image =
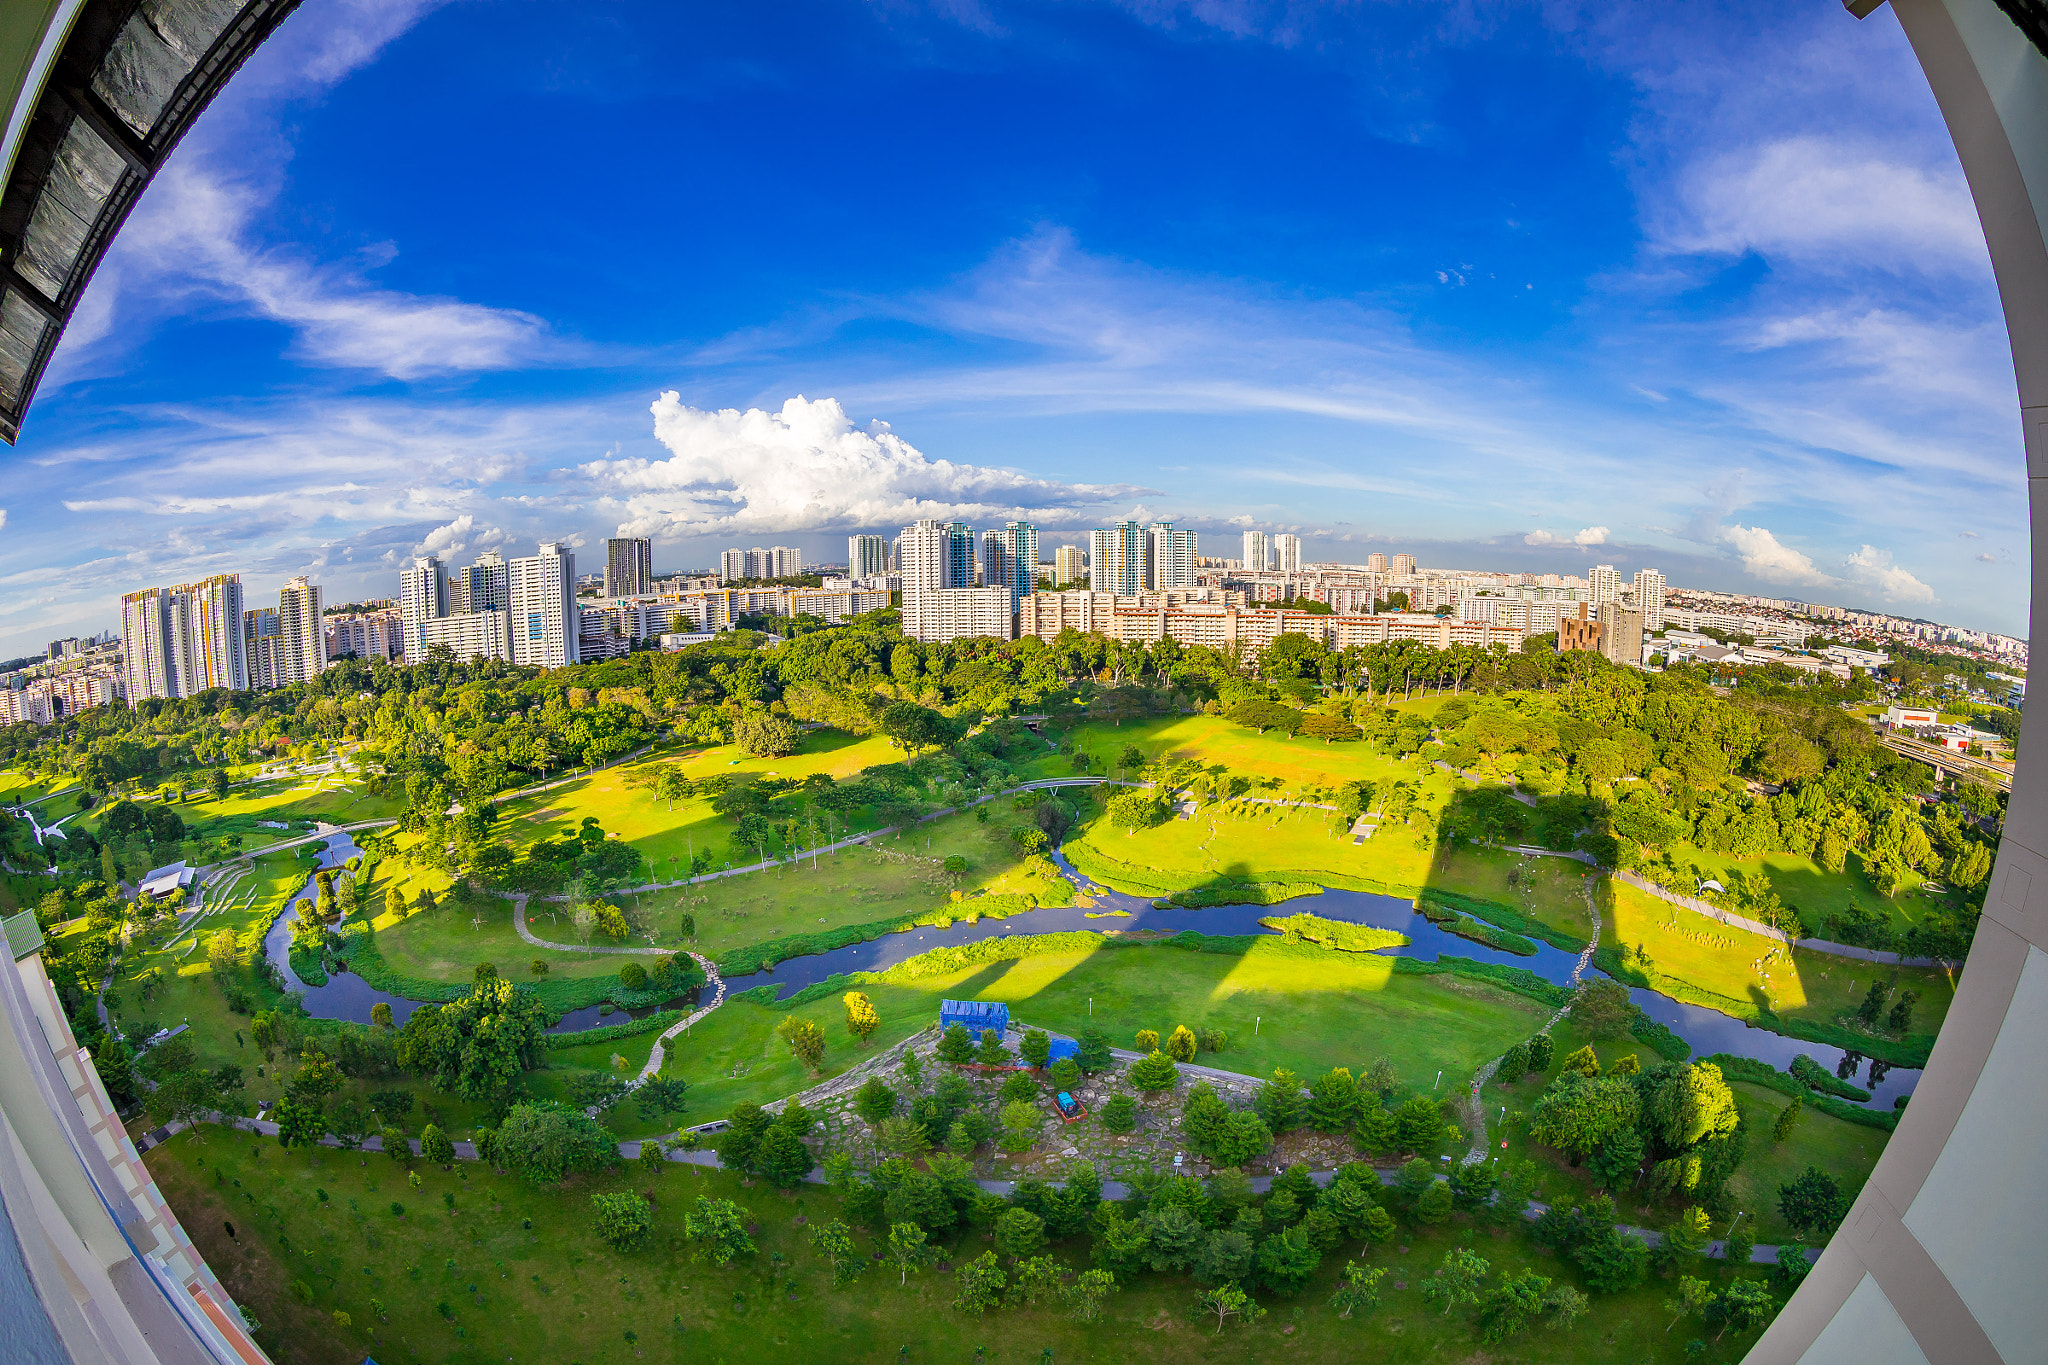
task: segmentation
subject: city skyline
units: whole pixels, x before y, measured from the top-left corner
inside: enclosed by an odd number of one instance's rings
[[[596,20],[557,6],[505,10],[485,43],[433,6],[296,15],[195,129],[102,267],[48,377],[0,509],[0,657],[108,621],[128,585],[236,570],[263,592],[300,573],[356,598],[412,557],[557,536],[595,561],[604,539],[649,537],[658,567],[707,565],[735,539],[837,561],[846,537],[931,514],[981,525],[1034,521],[1048,551],[1110,521],[1172,521],[1217,546],[1252,523],[1301,538],[1305,562],[1407,548],[1427,562],[1578,571],[1596,559],[1722,590],[1778,593],[2023,631],[2021,450],[1991,279],[1959,170],[1894,19],[1740,4],[1708,15],[1502,7],[1483,35],[1447,27],[1423,4],[1307,16],[1294,28],[1078,6],[1051,16],[991,4],[989,24],[814,4],[776,45],[744,11],[707,16],[723,49],[776,53],[743,79],[704,55],[618,83],[571,40]],[[578,199],[619,204],[593,222],[570,203],[505,209],[525,165],[479,164],[474,202],[426,194],[481,82],[503,118],[550,128],[669,126],[717,165],[837,157],[845,173],[717,216],[692,212],[688,185],[641,174],[646,148],[613,135],[576,170]],[[888,185],[899,229],[809,230],[854,183]],[[388,119],[423,67],[446,73],[422,136],[396,136]],[[1215,106],[1200,119],[1137,123],[1096,70],[1126,70],[1152,109]],[[958,108],[957,126],[902,132],[890,93]],[[831,111],[768,92],[846,90],[852,51],[877,79]],[[595,287],[529,264],[567,244],[599,269]],[[1056,112],[1019,130],[1008,112],[1055,88]],[[622,6],[612,18],[630,34],[656,31],[659,8]],[[1573,139],[1527,110],[1570,111]],[[1214,155],[1251,141],[1285,156]],[[1083,134],[1126,125],[1132,144]]]

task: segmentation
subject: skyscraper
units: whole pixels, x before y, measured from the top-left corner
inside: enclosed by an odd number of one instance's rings
[[[212,687],[244,690],[250,687],[242,629],[242,587],[237,574],[222,574],[195,583],[126,594],[122,600],[125,689],[130,701],[151,697],[187,697]]]
[[[288,580],[280,592],[279,621],[286,677],[279,679],[279,685],[295,682],[309,682],[327,667],[325,631],[322,619],[322,589],[300,576]]]
[[[1371,572],[1383,573],[1388,571],[1388,557],[1382,552],[1374,552],[1367,557],[1366,569]]]
[[[1645,629],[1654,632],[1664,628],[1665,578],[1661,571],[1651,568],[1643,568],[1634,575],[1634,593],[1637,607],[1643,613]]]
[[[1130,596],[1140,593],[1147,586],[1146,563],[1148,542],[1144,527],[1135,521],[1123,521],[1109,528],[1090,531],[1090,554],[1091,586],[1094,591]]]
[[[1271,565],[1271,549],[1267,533],[1255,530],[1248,530],[1243,533],[1243,563],[1245,570],[1253,572],[1265,572]]]
[[[536,556],[516,558],[509,563],[511,646],[514,663],[549,668],[578,663],[579,610],[575,598],[575,555],[558,543],[542,543]]]
[[[1393,556],[1391,563],[1391,573],[1397,576],[1413,576],[1417,569],[1416,557],[1411,554],[1401,553]]]
[[[403,639],[403,659],[408,664],[417,664],[426,658],[425,621],[441,619],[448,614],[447,587],[440,561],[434,557],[420,557],[402,571],[399,597]]]
[[[933,642],[965,635],[989,635],[1009,639],[1014,627],[1014,590],[1004,585],[976,588],[976,540],[966,523],[923,519],[905,528],[898,539],[903,587],[903,631],[912,638]],[[1033,563],[1036,554],[1035,533],[1030,544]]]
[[[1170,588],[1191,586],[1196,582],[1197,564],[1197,533],[1190,529],[1176,530],[1171,522],[1155,523],[1147,529],[1147,570],[1145,587],[1150,588]]]
[[[1016,597],[1035,592],[1038,549],[1037,527],[1030,522],[1012,521],[1000,529],[992,529],[983,533],[982,544],[981,581],[984,586],[1009,588]]]
[[[1596,565],[1588,574],[1589,590],[1589,600],[1596,607],[1602,604],[1617,601],[1619,597],[1619,576],[1613,565]]]
[[[508,609],[509,604],[509,577],[505,560],[496,550],[487,550],[480,554],[474,563],[451,576],[453,589],[446,614],[456,615]]]
[[[730,582],[746,578],[750,576],[746,551],[739,549],[729,549],[721,553],[719,577],[722,582]]]
[[[1076,584],[1088,575],[1085,552],[1078,546],[1061,546],[1056,549],[1054,578],[1056,584]]]
[[[1301,544],[1299,537],[1291,534],[1282,533],[1274,537],[1274,547],[1277,571],[1283,573],[1299,573],[1302,567]]]
[[[876,535],[855,535],[848,538],[848,572],[850,577],[856,580],[889,573],[890,542],[887,538]]]
[[[631,596],[649,593],[652,589],[651,556],[651,541],[646,538],[614,538],[605,540],[606,560],[603,593],[605,597]]]
[[[282,647],[281,628],[277,611],[274,607],[246,610],[243,615],[243,631],[244,649],[251,687],[256,690],[268,690],[281,685],[286,671]]]

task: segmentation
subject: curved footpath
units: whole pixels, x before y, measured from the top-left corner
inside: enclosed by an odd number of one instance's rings
[[[265,1120],[216,1115],[206,1120],[264,1136],[277,1136],[278,1124]],[[664,1160],[712,1169],[723,1169],[716,1152],[664,1150]],[[145,1153],[192,1125],[180,1122],[153,1130],[134,1141],[138,1154]],[[1121,1203],[1133,1193],[1125,1182],[1107,1181],[1102,1186],[1103,1198]],[[1751,1258],[1753,1264],[1776,1264],[1780,1250],[1777,1245],[1756,1244]],[[1617,1223],[1619,1232],[1639,1237],[1652,1247],[1662,1244],[1662,1233]],[[977,1184],[983,1191],[1006,1197],[1014,1191],[1016,1181],[978,1180]],[[638,1161],[642,1146],[640,1140],[618,1143],[618,1155],[622,1161]],[[457,1161],[479,1160],[472,1141],[452,1142]],[[381,1137],[368,1137],[354,1148],[363,1153],[383,1153]],[[1551,1206],[1532,1200],[1523,1217],[1534,1222]],[[1311,1180],[1326,1188],[1337,1177],[1334,1171],[1311,1172]],[[1272,1176],[1251,1177],[1254,1194],[1270,1191]],[[347,1149],[349,1145],[332,1135],[322,1136],[317,1145],[334,1149]],[[1704,1254],[1717,1259],[1725,1254],[1725,1241],[1713,1240]],[[804,1177],[807,1184],[826,1184],[823,1168],[815,1168]],[[1381,1170],[1375,1172],[1382,1186],[1392,1186],[1397,1173]],[[406,1140],[414,1156],[422,1156],[419,1139]],[[1818,1259],[1819,1249],[1806,1248],[1808,1261]]]

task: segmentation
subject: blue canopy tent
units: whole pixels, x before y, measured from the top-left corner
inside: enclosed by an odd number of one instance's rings
[[[1001,1034],[1007,1031],[1009,1023],[1007,1004],[992,1002],[943,1000],[941,1004],[940,1023],[942,1030],[956,1023],[964,1025],[977,1039],[984,1030],[993,1029]]]
[[[1063,1059],[1076,1057],[1078,1053],[1078,1042],[1070,1039],[1051,1039],[1047,1062],[1048,1066]]]

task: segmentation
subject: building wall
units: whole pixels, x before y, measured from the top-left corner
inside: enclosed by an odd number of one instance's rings
[[[643,594],[651,590],[651,541],[645,538],[614,538],[605,540],[606,559],[603,592],[607,597]]]
[[[288,580],[281,590],[278,615],[285,675],[277,684],[310,682],[327,668],[326,640],[322,619],[322,590],[302,576]]]
[[[988,636],[1004,639],[1014,638],[1013,594],[1007,587],[988,588],[961,588],[903,594],[903,630],[905,635],[927,643],[965,637]]]
[[[512,559],[509,564],[511,645],[513,661],[521,665],[555,668],[580,662],[579,643],[580,617],[575,598],[575,556],[557,543],[543,543],[535,556]]]

